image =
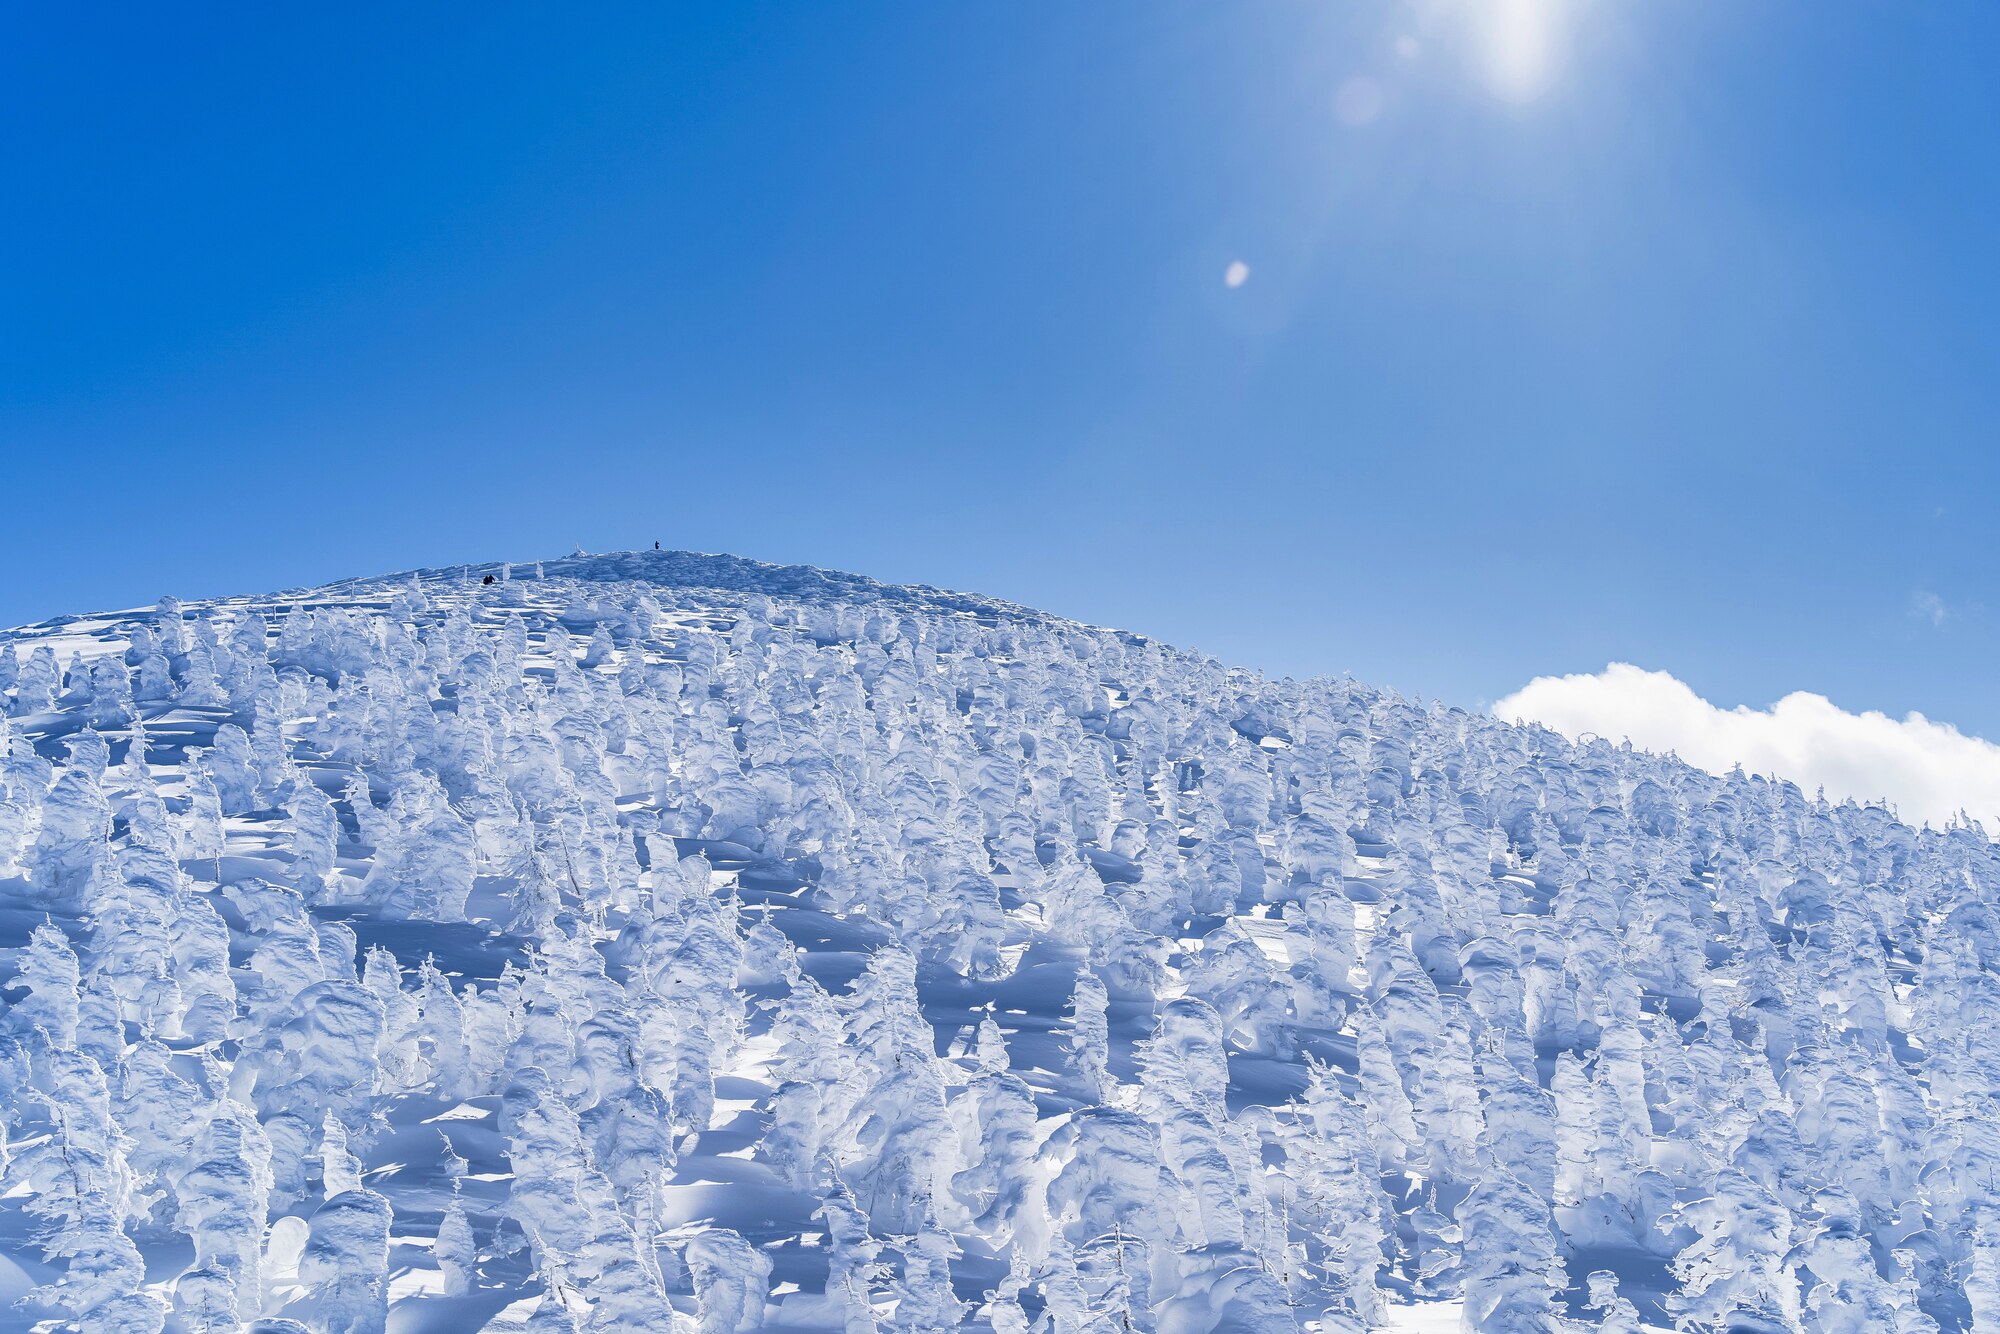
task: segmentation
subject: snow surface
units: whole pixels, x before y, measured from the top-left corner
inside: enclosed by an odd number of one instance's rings
[[[10,633],[0,648],[0,1305],[4,1328],[427,1334],[479,1330],[1153,1330],[2000,1330],[1998,861],[1977,825],[1915,831],[1881,811],[1421,703],[1346,681],[1275,682],[1192,653],[975,596],[717,556],[648,552],[402,574],[274,595],[63,619]]]

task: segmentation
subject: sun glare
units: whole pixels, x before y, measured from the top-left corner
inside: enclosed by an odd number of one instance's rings
[[[1565,73],[1576,23],[1587,0],[1413,0],[1404,16],[1405,30],[1383,34],[1384,49],[1361,68],[1352,70],[1334,86],[1331,107],[1338,124],[1350,129],[1364,128],[1392,114],[1420,65],[1447,54],[1454,56],[1471,86],[1502,103],[1523,107],[1540,101],[1554,89]]]
[[[1533,102],[1547,90],[1559,68],[1563,33],[1561,0],[1491,0],[1480,8],[1485,16],[1482,38],[1484,71],[1494,93],[1506,101],[1517,103]]]

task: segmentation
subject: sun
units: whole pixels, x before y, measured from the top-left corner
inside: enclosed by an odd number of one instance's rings
[[[1487,0],[1479,6],[1484,30],[1480,35],[1483,71],[1494,93],[1504,100],[1520,104],[1535,101],[1548,90],[1560,68],[1571,6],[1563,0]]]

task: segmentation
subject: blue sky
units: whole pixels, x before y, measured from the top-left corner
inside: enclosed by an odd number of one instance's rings
[[[1724,706],[1812,689],[1851,709],[1911,710],[2000,736],[1992,520],[2000,493],[2000,135],[2000,9],[1988,4],[1470,0],[1461,3],[475,7],[413,15],[323,7],[14,7],[0,23],[0,447],[13,501],[0,528],[0,622],[406,567],[664,542],[977,589],[1171,639],[1278,672],[1338,671],[1475,706],[1538,677],[1628,661],[1673,674]]]

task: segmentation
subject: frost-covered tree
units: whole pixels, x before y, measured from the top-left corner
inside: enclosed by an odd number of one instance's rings
[[[967,1165],[951,1174],[948,1194],[979,1233],[1003,1242],[1012,1235],[1029,1204],[1034,1178],[1032,1166],[1039,1139],[1033,1090],[1022,1080],[1004,1071],[991,1071],[978,1077],[953,1104],[952,1112],[959,1129],[958,1159]]]
[[[82,906],[96,888],[112,874],[111,811],[97,778],[86,768],[72,765],[64,768],[41,806],[41,827],[29,862],[28,887],[36,902],[58,906]]]
[[[1563,1327],[1554,1309],[1553,1296],[1565,1286],[1548,1201],[1502,1168],[1479,1183],[1458,1207],[1457,1216],[1463,1235],[1465,1308],[1463,1327],[1468,1331],[1497,1331],[1512,1334],[1559,1330]]]
[[[43,1115],[49,1130],[39,1143],[17,1148],[8,1176],[28,1189],[27,1211],[37,1220],[36,1236],[45,1259],[63,1264],[58,1278],[31,1293],[31,1298],[57,1307],[88,1327],[101,1317],[106,1328],[141,1328],[158,1310],[157,1304],[131,1303],[144,1277],[143,1257],[126,1229],[136,1207],[135,1180],[127,1158],[129,1141],[115,1120],[108,1083],[98,1063],[86,1054],[50,1046],[44,1037],[36,1043],[34,1081],[27,1096]]]
[[[1711,1194],[1682,1208],[1681,1219],[1696,1237],[1674,1260],[1674,1271],[1683,1288],[1669,1303],[1684,1328],[1719,1331],[1745,1329],[1798,1330],[1800,1292],[1787,1264],[1793,1236],[1793,1221],[1788,1210],[1755,1180],[1734,1167],[1721,1169],[1712,1180]]]
[[[855,1196],[868,1215],[872,1229],[886,1236],[916,1230],[925,1214],[947,1131],[943,1076],[933,1045],[934,1035],[917,1002],[914,957],[899,947],[878,950],[850,998],[846,1020],[849,1041],[855,1049],[860,1091],[866,1090],[848,1115],[848,1127],[840,1140],[841,1175],[853,1184]]]
[[[1915,829],[1889,811],[1329,679],[1275,681],[1161,644],[974,597],[671,551],[404,575],[267,598],[161,606],[0,634],[0,1001],[0,1234],[23,1238],[38,1289],[23,1318],[112,1330],[370,1327],[390,1303],[388,1232],[433,1256],[446,1303],[520,1302],[537,1330],[667,1330],[694,1308],[708,1327],[1174,1330],[1370,1327],[1410,1300],[1457,1299],[1479,1328],[1635,1327],[1654,1302],[1686,1330],[1984,1329],[2000,1310],[1993,1076],[2000,1059],[2000,851],[1972,820]],[[1560,1268],[1649,1274],[1624,1297],[1601,1273],[1559,1302]],[[992,1285],[976,1315],[962,1314],[953,1275]]]
[[[687,1264],[700,1302],[699,1334],[733,1334],[761,1326],[772,1272],[772,1261],[729,1228],[707,1228],[691,1237],[686,1246]]]
[[[261,1267],[265,1240],[265,1223],[273,1181],[271,1165],[272,1152],[268,1136],[247,1107],[226,1098],[213,1107],[195,1133],[185,1169],[174,1175],[173,1184],[178,1207],[176,1226],[193,1240],[197,1265],[208,1267],[225,1277],[232,1286],[239,1314],[247,1319],[262,1307]]]
[[[386,1282],[391,1206],[383,1196],[366,1189],[350,1189],[329,1197],[311,1216],[311,1234],[299,1267],[300,1277],[309,1287],[317,1324],[329,1334],[381,1334],[387,1319]]]
[[[447,1296],[462,1296],[471,1290],[475,1282],[479,1257],[477,1243],[460,1190],[460,1176],[455,1172],[451,1199],[438,1225],[434,1253],[444,1280],[444,1289]]]
[[[1308,1089],[1295,1109],[1294,1132],[1283,1141],[1294,1191],[1290,1219],[1320,1251],[1316,1261],[1325,1278],[1324,1300],[1362,1321],[1378,1321],[1382,1303],[1377,1280],[1385,1260],[1384,1241],[1392,1234],[1389,1201],[1379,1181],[1376,1149],[1361,1106],[1342,1087],[1336,1072],[1322,1062],[1310,1063]]]
[[[1103,983],[1090,972],[1080,973],[1071,1000],[1071,1032],[1069,1048],[1077,1077],[1086,1097],[1097,1104],[1108,1101],[1115,1086],[1109,1068],[1108,996]]]

